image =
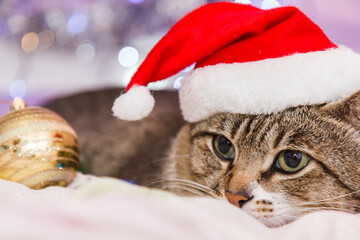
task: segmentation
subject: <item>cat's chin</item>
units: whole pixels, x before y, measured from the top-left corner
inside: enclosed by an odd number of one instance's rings
[[[271,228],[281,227],[282,226],[288,224],[292,222],[297,219],[292,218],[290,219],[280,219],[276,218],[272,219],[267,218],[265,219],[257,219],[261,222],[268,227]]]
[[[255,216],[252,214],[250,214],[266,226],[270,228],[274,228],[283,226],[284,225],[288,224],[296,220],[297,218],[298,217],[290,216],[277,216],[275,215],[270,217],[270,216],[265,217],[261,216]]]

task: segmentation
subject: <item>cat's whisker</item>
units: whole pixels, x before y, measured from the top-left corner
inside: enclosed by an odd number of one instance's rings
[[[298,218],[298,216],[294,214],[287,213],[283,214],[278,214],[274,216],[274,220],[272,220],[272,224],[271,222],[272,227],[278,227],[290,222],[293,221]]]
[[[340,198],[344,198],[355,194],[360,193],[360,190],[359,190],[346,194],[341,195],[334,197],[326,199],[324,199],[316,201],[317,202],[323,202],[331,200],[339,199]]]
[[[216,198],[213,193],[198,187],[191,184],[184,183],[180,182],[174,182],[169,184],[174,184],[176,186],[184,186],[189,187],[198,191],[204,194],[206,194],[206,196],[209,196],[213,198]]]
[[[189,157],[192,155],[188,154],[185,154],[181,155],[175,155],[164,157],[163,157],[159,160],[169,160],[183,158]]]
[[[279,211],[280,214],[283,210],[284,212],[293,211],[299,213],[304,213],[313,212],[321,210],[329,210],[340,211],[355,214],[357,214],[357,212],[347,209],[340,208],[336,207],[310,207],[306,208],[292,207],[286,207],[288,208],[284,208],[280,210]]]
[[[217,192],[213,189],[209,187],[203,185],[196,182],[184,179],[175,178],[174,180],[183,182],[195,185],[199,187],[205,189],[203,190],[208,190],[208,191],[216,193]]]
[[[293,221],[298,218],[298,215],[294,214],[292,214],[289,212],[284,212],[278,213],[280,212],[275,212],[270,215],[265,214],[265,215],[257,215],[250,214],[252,215],[257,219],[261,221],[265,221],[267,222],[266,225],[270,227],[278,227]]]
[[[189,180],[183,179],[159,179],[148,184],[145,186],[149,186],[155,184],[161,183],[169,185],[170,184],[175,184],[190,187],[202,192],[214,198],[218,198],[218,195],[216,191],[210,188],[195,182]]]
[[[358,212],[347,209],[340,208],[334,207],[317,207],[316,210],[320,209],[321,210],[332,210],[345,212],[353,214],[358,214],[356,213]]]
[[[185,154],[181,155],[175,155],[164,157],[161,158],[153,161],[155,163],[160,163],[171,160],[171,161],[175,159],[177,159],[186,158],[192,156],[189,154]]]
[[[204,193],[210,195],[208,192],[203,189],[197,187],[191,184],[184,183],[178,182],[172,182],[174,183],[169,183],[169,185],[174,184],[172,185],[179,186],[184,186],[192,188],[195,190],[197,190],[202,193]]]
[[[205,194],[203,194],[199,192],[195,191],[192,189],[187,187],[181,186],[176,186],[177,189],[181,189],[185,191],[189,192],[194,195],[196,196],[205,197],[209,197]]]
[[[170,182],[170,183],[175,182],[180,182],[190,184],[190,185],[199,187],[203,189],[204,190],[214,191],[213,190],[213,189],[207,187],[192,181],[187,180],[183,179],[179,179],[173,178],[175,179],[159,179],[148,184],[145,186],[148,186],[159,183],[163,183]]]
[[[298,216],[294,214],[286,213],[288,214],[280,214],[281,217],[285,217],[289,220],[294,220],[298,218]]]
[[[190,154],[184,154],[180,155],[172,155],[171,157],[172,159],[176,158],[189,157],[192,155]]]
[[[169,185],[164,185],[163,188],[165,190],[173,188],[180,189],[189,192],[194,195],[196,196],[205,197],[212,197],[208,195],[207,196],[206,192],[198,191],[200,190],[192,188],[187,185],[175,184],[167,184]]]
[[[356,205],[343,202],[331,202],[325,201],[327,202],[321,201],[323,202],[311,202],[303,203],[292,205],[293,207],[304,206],[318,205],[322,204],[326,205],[324,204],[330,204],[328,205],[334,204],[346,206],[360,209],[360,206]]]

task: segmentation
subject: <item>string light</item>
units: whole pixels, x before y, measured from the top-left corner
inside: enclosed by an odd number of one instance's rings
[[[77,48],[76,53],[77,60],[81,63],[87,63],[91,61],[94,58],[95,54],[95,48],[90,44],[82,44]]]
[[[35,51],[38,46],[39,42],[39,39],[37,34],[33,32],[32,32],[25,34],[22,39],[21,44],[23,50],[28,53]]]
[[[73,39],[71,35],[68,34],[66,30],[61,28],[56,31],[56,38],[55,36],[56,41],[59,45],[64,46],[70,43],[72,39]]]
[[[50,47],[54,42],[54,33],[50,30],[43,30],[38,34],[39,40],[39,47],[43,49],[46,49]]]
[[[88,19],[86,15],[79,13],[72,15],[69,19],[66,25],[66,29],[69,34],[78,34],[82,32],[86,29],[88,23]]]
[[[21,97],[19,98],[24,98],[27,92],[27,86],[24,80],[19,79],[12,82],[9,88],[9,92],[12,97],[12,98]]]
[[[66,17],[64,13],[59,9],[50,9],[45,15],[45,20],[46,24],[50,27],[50,29],[54,30],[54,31],[59,29],[60,28],[65,26],[66,22]]]
[[[102,28],[109,28],[113,22],[114,20],[114,12],[111,8],[101,5],[97,5],[99,6],[94,7],[93,14],[94,20],[97,26],[101,27]]]
[[[193,9],[199,7],[204,4],[205,4],[206,0],[183,0],[179,1],[169,0],[158,0],[156,4],[156,12],[161,16],[167,17],[176,20],[182,17]]]
[[[128,0],[130,3],[135,4],[139,4],[143,2],[145,0]]]
[[[136,65],[138,63],[139,59],[139,54],[138,50],[133,47],[128,46],[121,49],[118,54],[118,60],[120,64],[121,65],[125,67],[132,67]]]
[[[25,16],[21,14],[14,14],[13,16],[9,18],[7,22],[8,28],[12,34],[17,34],[21,32],[26,26],[26,22],[27,20]]]

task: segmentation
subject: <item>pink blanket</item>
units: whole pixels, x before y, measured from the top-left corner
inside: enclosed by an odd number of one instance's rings
[[[278,240],[287,239],[314,239],[318,240],[343,239],[360,239],[360,216],[330,211],[309,214],[288,225],[279,228],[269,229],[242,211],[225,202],[217,200],[204,198],[182,198],[162,191],[149,189],[129,184],[118,180],[106,178],[98,178],[80,174],[75,182],[68,188],[53,187],[35,191],[18,184],[0,180],[0,203],[1,239],[126,239],[188,239],[274,239]]]

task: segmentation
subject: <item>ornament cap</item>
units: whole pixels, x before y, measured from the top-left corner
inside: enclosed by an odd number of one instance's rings
[[[123,120],[132,121],[139,120],[149,115],[152,110],[154,106],[155,101],[148,88],[144,86],[135,85],[125,93],[120,96],[115,100],[113,105],[112,110],[115,116]]]
[[[27,107],[27,103],[21,98],[20,97],[16,97],[13,101],[11,105],[11,109],[12,111],[16,110],[20,110],[25,108]]]

